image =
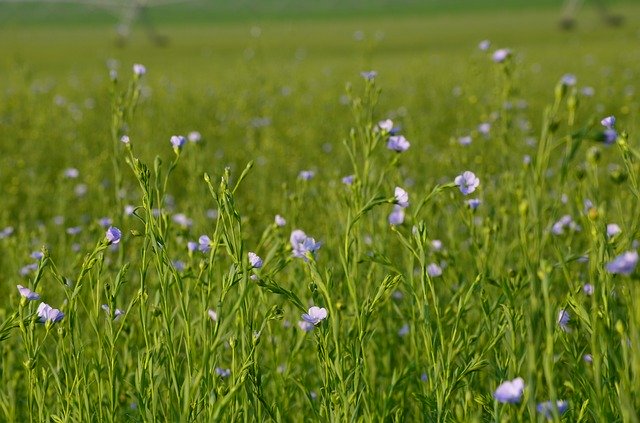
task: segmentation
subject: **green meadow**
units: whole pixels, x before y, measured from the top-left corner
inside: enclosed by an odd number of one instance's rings
[[[640,7],[632,2],[613,2],[612,11],[625,17],[622,27],[605,26],[591,4],[580,9],[573,31],[559,30],[560,6],[554,2],[443,1],[270,2],[193,2],[150,8],[148,17],[166,44],[155,45],[142,21],[134,22],[124,45],[116,43],[117,18],[99,8],[74,5],[0,3],[0,252],[0,382],[0,422],[224,421],[637,422],[640,417],[640,334],[638,248],[640,228],[639,121]]]

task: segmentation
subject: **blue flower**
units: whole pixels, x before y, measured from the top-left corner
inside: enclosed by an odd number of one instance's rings
[[[405,137],[401,135],[394,136],[390,136],[387,143],[387,148],[394,151],[399,152],[403,152],[409,149],[410,145],[409,141]]]
[[[544,415],[548,419],[550,419],[554,416],[552,411],[554,406],[551,401],[547,401],[538,404],[536,408],[538,412]],[[567,401],[562,400],[558,400],[555,406],[557,407],[559,415],[563,413],[568,409],[568,405]]]
[[[561,329],[565,332],[570,332],[571,330],[569,326],[570,316],[570,315],[567,310],[561,309],[558,314],[557,322]]]
[[[636,266],[638,262],[639,257],[637,251],[628,251],[616,257],[613,261],[609,262],[606,266],[606,270],[614,274],[621,274],[628,275],[632,273]]]
[[[521,377],[517,377],[511,381],[505,381],[499,385],[493,394],[494,398],[499,402],[504,403],[518,403],[520,400],[523,393],[524,387],[524,381]]]
[[[280,215],[276,215],[274,219],[274,224],[275,222],[276,226],[281,227],[286,225],[286,219],[284,218]]]
[[[405,208],[409,206],[409,197],[407,192],[403,189],[399,187],[395,187],[394,196],[396,204],[403,208]]]
[[[300,320],[299,322],[298,320],[298,327],[305,332],[309,332],[313,330],[315,326],[314,325],[313,323],[308,322],[304,320]]]
[[[301,180],[307,181],[311,179],[315,176],[315,172],[310,170],[304,170],[299,173],[298,178]]]
[[[616,118],[613,116],[607,116],[601,120],[601,124],[606,128],[613,128],[614,124],[615,126]]]
[[[20,295],[30,301],[36,300],[40,300],[40,295],[37,293],[21,285],[17,285]]]
[[[364,71],[359,74],[364,78],[364,79],[369,81],[375,79],[375,78],[377,75],[377,71],[372,70],[370,71]]]
[[[393,122],[391,119],[387,119],[379,122],[378,121],[377,128],[384,133],[389,133],[392,131],[393,127]]]
[[[388,219],[389,224],[392,225],[400,225],[404,222],[405,216],[404,208],[399,205],[395,205],[393,211],[389,214]]]
[[[492,60],[496,63],[502,63],[508,58],[511,56],[511,51],[510,49],[502,48],[504,49],[499,49],[494,52],[492,56]]]
[[[575,75],[571,74],[566,74],[562,76],[560,81],[562,85],[564,85],[568,87],[572,87],[576,85],[577,81],[577,79]]]
[[[260,268],[263,266],[263,262],[261,258],[256,254],[252,252],[248,252],[248,258],[250,263],[253,268]]]
[[[210,238],[206,235],[203,235],[199,237],[198,242],[198,249],[203,253],[207,253],[210,251],[211,247],[211,242]]]
[[[182,148],[186,142],[186,138],[184,136],[178,135],[172,135],[170,139],[171,145],[172,143],[173,148],[176,152]]]
[[[464,195],[468,195],[476,190],[480,183],[480,181],[472,171],[466,171],[459,175],[454,179],[454,183],[458,186],[460,190]]]
[[[306,322],[310,323],[314,325],[318,325],[321,321],[327,318],[327,311],[325,308],[321,308],[316,306],[309,307],[308,313],[302,314],[302,319]]]
[[[229,377],[231,373],[230,369],[224,369],[220,367],[216,367],[215,369],[215,373],[219,376],[223,378],[225,378]]]
[[[64,315],[60,310],[54,308],[43,302],[41,302],[37,310],[37,313],[40,319],[38,320],[42,323],[46,323],[48,322],[55,323],[63,319]]]
[[[355,179],[355,175],[350,175],[343,177],[341,180],[343,184],[348,185],[352,185]]]
[[[113,320],[116,321],[123,315],[125,314],[123,310],[116,308],[116,309],[113,316]],[[107,304],[103,304],[101,307],[106,313],[109,317],[111,317],[111,313],[110,308]]]
[[[481,200],[476,198],[474,199],[470,199],[466,201],[466,202],[470,209],[475,210],[481,205]]]
[[[134,64],[133,67],[133,71],[134,75],[139,76],[146,74],[146,68],[144,65],[140,64]]]
[[[427,274],[431,277],[438,277],[442,275],[442,268],[438,265],[436,263],[432,263],[427,266]]]
[[[196,143],[200,142],[202,137],[199,131],[190,131],[188,135],[188,141],[192,143]]]
[[[478,48],[482,51],[486,51],[490,48],[491,42],[488,40],[483,40],[478,44]]]
[[[321,242],[316,242],[314,238],[309,237],[301,230],[294,230],[291,234],[290,239],[290,243],[292,247],[293,251],[293,256],[297,258],[303,258],[306,262],[307,258],[307,253],[313,253],[317,251],[321,246]]]
[[[621,229],[618,224],[612,223],[607,225],[606,229],[607,235],[610,239],[611,238],[621,233]]]
[[[107,229],[106,234],[107,243],[110,245],[113,244],[117,244],[120,242],[121,236],[121,230],[116,227],[111,226]]]

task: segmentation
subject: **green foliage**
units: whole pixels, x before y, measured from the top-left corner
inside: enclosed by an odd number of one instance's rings
[[[303,23],[287,28],[268,23],[252,34],[242,25],[211,29],[170,27],[172,43],[164,50],[153,50],[141,40],[126,50],[109,50],[99,27],[17,33],[1,68],[0,128],[6,139],[0,146],[0,229],[11,226],[14,233],[1,232],[0,343],[2,353],[0,415],[1,421],[545,421],[535,407],[543,401],[567,400],[567,412],[551,411],[553,421],[637,421],[640,402],[636,394],[640,372],[640,314],[635,306],[639,273],[613,275],[604,266],[621,253],[637,248],[640,206],[637,84],[638,58],[623,48],[636,35],[624,29],[576,33],[572,50],[565,49],[567,35],[535,32],[553,14],[534,13],[518,18],[462,15],[454,21],[424,18]],[[40,323],[37,302],[19,296],[15,284],[28,287],[66,315],[60,322]],[[522,376],[526,386],[518,404],[501,404],[493,395],[499,383]],[[390,117],[412,145],[401,154],[386,148],[388,136],[377,123]],[[499,47],[511,47],[512,55],[502,64],[477,49],[479,28]],[[295,254],[289,236],[298,228],[322,244],[316,253]],[[410,193],[403,224],[390,225],[395,186]],[[464,197],[453,180],[468,169],[482,181],[476,192]],[[326,309],[327,317],[305,332],[299,323],[312,305]],[[601,118],[616,115],[617,141],[605,145]],[[56,50],[74,38],[82,53],[70,71],[67,53]],[[170,136],[199,130],[202,140],[172,147]],[[123,232],[117,245],[105,237],[104,216]],[[566,214],[573,220],[557,235],[552,228]],[[132,63],[145,63],[147,75],[132,75]],[[119,64],[111,76],[103,63],[116,56]],[[577,85],[558,82],[568,72],[577,74]],[[263,267],[252,267],[249,251],[262,257]],[[608,223],[618,223],[622,233],[607,236]],[[566,328],[557,323],[563,309],[571,317]],[[378,77],[363,79],[359,72],[375,69]],[[466,203],[474,196],[482,201],[476,210]],[[309,169],[316,175],[307,180],[297,175]],[[363,41],[353,40],[354,30],[363,30]],[[488,134],[478,130],[480,123],[490,123]],[[458,138],[469,135],[472,144],[461,145]],[[39,42],[52,48],[34,51]]]

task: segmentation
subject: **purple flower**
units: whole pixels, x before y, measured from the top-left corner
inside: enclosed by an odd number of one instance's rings
[[[299,173],[298,178],[301,180],[307,181],[311,179],[315,176],[315,172],[310,170],[304,170]]]
[[[614,124],[615,126],[616,118],[613,116],[607,116],[601,120],[601,124],[606,128],[613,128]]]
[[[355,177],[355,175],[350,175],[343,177],[341,180],[343,184],[348,185],[352,185],[354,181]]]
[[[570,215],[563,215],[558,221],[554,223],[551,230],[554,235],[560,235],[564,234],[564,228],[568,228],[575,232],[580,231],[580,226],[576,223],[575,223]]]
[[[210,238],[206,235],[203,235],[199,237],[198,242],[198,249],[203,253],[207,253],[210,251],[211,247],[211,242]]]
[[[36,300],[40,300],[40,296],[37,292],[32,291],[28,288],[24,287],[21,285],[17,285],[20,295],[30,301]]]
[[[177,224],[184,228],[188,228],[188,227],[192,226],[193,221],[184,214],[182,213],[178,213],[172,216],[172,220]]]
[[[193,253],[197,248],[198,250],[199,244],[193,241],[188,241],[187,244],[187,249],[189,253]]]
[[[491,124],[487,122],[485,122],[480,124],[479,124],[477,129],[481,134],[486,136],[489,135],[491,128]]]
[[[584,354],[583,356],[583,360],[587,363],[592,363],[593,359],[592,355],[590,354]]]
[[[134,64],[133,67],[133,71],[134,75],[139,76],[146,74],[146,68],[144,65],[140,64]]]
[[[567,310],[561,309],[558,314],[557,322],[561,329],[565,332],[570,332],[571,330],[568,325],[569,325],[570,317],[570,316]]]
[[[125,314],[123,310],[116,308],[116,309],[113,316],[113,320],[116,321],[123,315]],[[101,307],[106,313],[110,318],[111,314],[110,308],[107,304],[103,304]]]
[[[124,210],[125,215],[130,216],[132,216],[136,208],[135,206],[131,205],[125,205]]]
[[[186,139],[184,136],[180,135],[174,135],[170,137],[170,142],[172,145],[174,150],[177,151],[181,149],[184,145],[186,143]]]
[[[609,262],[606,266],[606,270],[614,274],[621,274],[628,275],[632,273],[636,266],[638,262],[639,257],[637,251],[628,251],[616,257],[613,261]]]
[[[104,228],[108,228],[112,223],[112,219],[108,217],[103,217],[99,219],[98,220],[98,224]]]
[[[309,237],[301,230],[294,230],[291,234],[290,239],[290,243],[292,247],[293,251],[293,256],[297,258],[303,258],[306,262],[307,258],[307,253],[314,253],[321,247],[321,243],[317,242],[313,238]]]
[[[276,225],[276,226],[281,227],[286,225],[286,220],[280,215],[276,215],[274,221]]]
[[[496,63],[502,63],[508,58],[511,56],[511,50],[509,49],[503,48],[505,49],[499,49],[494,52],[492,56],[492,60]]]
[[[407,141],[405,137],[401,135],[395,136],[390,136],[387,143],[387,148],[394,151],[399,152],[403,152],[409,149],[410,145],[409,141]]]
[[[302,319],[305,321],[314,325],[318,325],[321,321],[327,318],[327,311],[325,308],[321,308],[316,306],[309,307],[308,313],[302,314]]]
[[[478,44],[478,48],[482,51],[486,51],[490,48],[491,42],[488,40],[483,40]]]
[[[38,268],[38,263],[32,263],[22,267],[19,272],[21,276],[25,276],[32,272],[37,270]]]
[[[403,189],[399,187],[395,187],[394,195],[395,201],[396,204],[403,208],[405,208],[409,206],[409,197],[407,192]]]
[[[459,144],[464,146],[469,145],[472,143],[472,137],[468,135],[466,136],[462,136],[458,138],[458,140]]]
[[[606,229],[607,235],[610,239],[611,238],[621,233],[621,229],[617,224],[613,223],[609,224],[608,224]]]
[[[364,78],[364,79],[369,81],[375,79],[375,78],[377,75],[377,71],[372,70],[370,71],[364,71],[359,74]]]
[[[427,274],[431,277],[438,277],[442,275],[442,269],[439,265],[435,263],[432,263],[427,266]]]
[[[612,128],[607,128],[603,131],[604,143],[610,145],[611,144],[615,142],[618,136],[618,134],[616,130]]]
[[[524,381],[521,377],[517,377],[511,381],[505,381],[500,384],[497,388],[493,394],[494,398],[499,402],[504,403],[518,403],[520,400],[523,393],[524,387]]]
[[[572,87],[576,85],[577,81],[577,79],[575,75],[571,74],[566,74],[562,76],[560,81],[562,85],[564,85],[568,87]]]
[[[201,136],[200,132],[196,131],[190,131],[187,137],[189,142],[193,143],[197,143],[200,142],[202,137]]]
[[[589,296],[593,294],[594,290],[594,288],[592,284],[588,283],[583,286],[583,290],[584,294]]]
[[[390,213],[388,217],[388,221],[390,225],[400,225],[404,222],[405,216],[404,208],[399,205],[395,205],[392,212]]]
[[[40,251],[35,251],[30,254],[30,257],[36,260],[41,260],[43,257],[44,259],[44,253]]]
[[[224,369],[220,367],[216,367],[215,369],[215,373],[219,376],[223,378],[225,378],[229,377],[231,373],[230,369]]]
[[[252,252],[248,252],[248,258],[250,263],[253,268],[261,268],[263,265],[263,260],[256,254]]]
[[[66,178],[73,179],[77,178],[79,176],[79,172],[78,169],[74,168],[68,168],[64,170],[64,175]]]
[[[470,209],[475,210],[481,205],[481,200],[476,198],[474,199],[470,199],[466,201],[467,204]]]
[[[544,415],[547,419],[551,419],[553,416],[553,411],[554,406],[551,401],[547,401],[538,404],[536,408],[538,412]],[[568,402],[563,400],[558,400],[555,405],[557,408],[559,414],[563,414],[568,408]]]
[[[108,244],[117,244],[120,242],[121,236],[121,230],[116,227],[111,226],[107,229],[106,233],[106,237]]]
[[[467,195],[475,191],[475,189],[479,186],[480,182],[479,178],[477,178],[475,174],[470,171],[466,171],[459,175],[454,179],[454,183],[458,186],[461,192],[465,195]]]
[[[298,323],[299,328],[305,332],[309,332],[313,330],[315,326],[314,325],[313,323],[308,322],[304,320],[299,320]]]
[[[43,302],[41,302],[37,310],[37,315],[38,313],[40,323],[46,323],[48,322],[55,323],[63,319],[64,315],[60,310],[53,308],[47,304]]]
[[[377,127],[380,130],[386,133],[390,133],[392,131],[393,127],[393,122],[391,119],[388,119],[378,122]]]

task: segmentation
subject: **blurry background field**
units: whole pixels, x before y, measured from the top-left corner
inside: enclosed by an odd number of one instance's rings
[[[6,421],[27,415],[26,392],[43,393],[43,415],[141,420],[206,420],[212,416],[234,420],[315,418],[486,421],[535,420],[535,403],[553,396],[570,400],[569,421],[631,421],[639,403],[630,392],[640,378],[640,354],[627,351],[625,345],[640,346],[632,302],[639,290],[602,270],[604,262],[631,248],[638,235],[636,188],[611,176],[626,169],[617,146],[605,147],[594,139],[602,118],[614,114],[635,147],[639,125],[640,6],[634,2],[612,2],[612,10],[626,18],[623,27],[606,27],[589,4],[580,11],[574,31],[560,31],[558,1],[449,1],[297,2],[275,1],[191,3],[149,9],[149,18],[168,44],[154,45],[137,21],[124,48],[115,45],[117,19],[100,9],[73,5],[0,3],[0,228],[13,226],[15,235],[2,240],[0,263],[0,321],[7,321],[19,304],[15,284],[30,285],[34,273],[21,273],[31,253],[46,244],[60,274],[74,278],[86,255],[105,234],[97,219],[109,216],[125,235],[117,253],[105,253],[105,267],[91,272],[91,286],[112,283],[125,262],[133,264],[129,279],[117,299],[121,308],[131,304],[118,350],[117,395],[96,400],[94,387],[109,390],[105,370],[109,335],[104,327],[101,290],[82,292],[85,309],[63,311],[87,322],[77,334],[84,353],[76,359],[63,330],[41,355],[34,381],[64,373],[48,388],[29,388],[24,349],[17,327],[2,345],[4,355],[0,401]],[[416,215],[409,214],[399,233],[413,242],[412,225],[426,224],[426,240],[442,239],[446,252],[426,251],[423,260],[447,262],[442,280],[434,278],[442,307],[442,322],[429,315],[430,293],[414,297],[428,278],[386,221],[391,205],[375,208],[357,231],[356,254],[344,268],[339,256],[351,192],[339,180],[353,171],[343,143],[354,124],[350,97],[362,97],[366,86],[361,71],[377,70],[376,85],[382,92],[372,122],[391,117],[411,143],[377,194],[391,197],[395,185],[408,189],[414,207],[437,183],[445,184],[466,169],[480,176],[483,206],[473,215],[456,192],[445,192]],[[324,243],[317,260],[321,275],[328,279],[339,320],[305,335],[296,327],[300,312],[280,296],[261,290],[238,269],[241,281],[228,296],[243,303],[220,302],[220,287],[238,258],[224,256],[207,268],[206,255],[187,255],[186,243],[215,230],[210,210],[218,208],[202,178],[208,172],[216,186],[228,166],[234,179],[251,159],[256,164],[234,196],[242,218],[243,253],[261,245],[266,259],[264,272],[301,297],[305,306],[329,299],[309,290],[311,270],[285,250],[290,230],[300,228]],[[122,209],[123,204],[141,205],[138,182],[124,161],[123,145],[112,145],[112,97],[130,84],[134,62],[147,66],[134,119],[126,130],[140,159],[150,167],[158,155],[166,166],[174,157],[169,137],[199,130],[203,142],[186,147],[166,192],[166,250],[187,268],[181,275],[190,286],[193,305],[183,316],[172,267],[161,259],[149,274],[149,310],[143,309],[136,294],[142,277],[140,251],[154,252],[151,240],[134,234],[145,229]],[[558,133],[551,136],[549,182],[532,195],[526,156],[537,162],[545,108],[554,102],[557,83],[566,73],[575,75],[576,122],[568,125],[566,96],[558,113]],[[351,302],[342,278],[359,276],[358,297],[365,302],[386,274],[401,276],[397,297],[382,305],[372,322],[367,355],[357,351],[360,308]],[[499,382],[525,376],[528,392],[521,406],[501,409],[491,396]],[[151,344],[167,345],[166,312],[177,322],[174,337],[180,365],[173,365],[162,348],[150,349],[140,322],[149,319]],[[362,379],[327,379],[322,347],[334,354],[339,346],[344,350],[343,371],[355,371]],[[564,214],[571,214],[584,231],[552,238],[548,229]],[[40,284],[59,307],[69,296],[52,271]],[[508,47],[513,53],[511,80],[505,81],[504,69],[491,60],[492,51]],[[287,217],[288,225],[262,245],[259,241],[277,213]],[[560,308],[571,310],[573,332],[565,333],[554,324]],[[567,177],[560,168],[570,142],[581,137]],[[620,223],[624,234],[613,241],[605,240],[602,223]],[[122,167],[124,190],[117,199],[114,191],[114,160]],[[283,307],[285,322],[263,322],[272,304]],[[259,360],[253,357],[252,336],[261,327],[265,332]],[[587,198],[596,204],[598,222],[589,220],[582,204]],[[183,229],[170,219],[180,212],[193,219],[193,225]],[[513,123],[499,136],[500,113],[509,113]],[[580,289],[585,282],[595,283],[598,295],[587,298]],[[551,281],[551,299],[540,297],[541,280]],[[229,380],[211,373],[211,367],[231,368]],[[478,133],[480,123],[496,124],[488,137]],[[205,311],[214,307],[223,323],[211,323]],[[302,170],[314,170],[316,178],[304,182],[297,177]],[[595,355],[594,371],[583,363],[586,352]],[[620,295],[611,295],[611,309],[601,310],[611,291],[614,284]],[[232,355],[227,344],[235,336],[241,345]],[[185,365],[181,359],[197,361],[204,355],[202,367]],[[505,84],[511,84],[508,107],[503,104]],[[583,255],[590,255],[591,268],[576,262]],[[44,328],[34,324],[26,328],[41,337]],[[492,42],[487,53],[477,47],[483,39]],[[455,308],[466,292],[469,307]],[[158,294],[163,282],[176,292]],[[473,137],[471,145],[461,146],[459,137]],[[249,371],[241,366],[246,358],[256,367]],[[68,168],[78,169],[79,177],[65,175]],[[628,323],[620,332],[613,329],[617,321]],[[73,227],[83,228],[78,236],[67,232]],[[110,78],[110,70],[117,71],[117,85]],[[375,157],[383,164],[387,150]],[[147,379],[135,373],[144,367]],[[337,367],[342,357],[330,356]]]

